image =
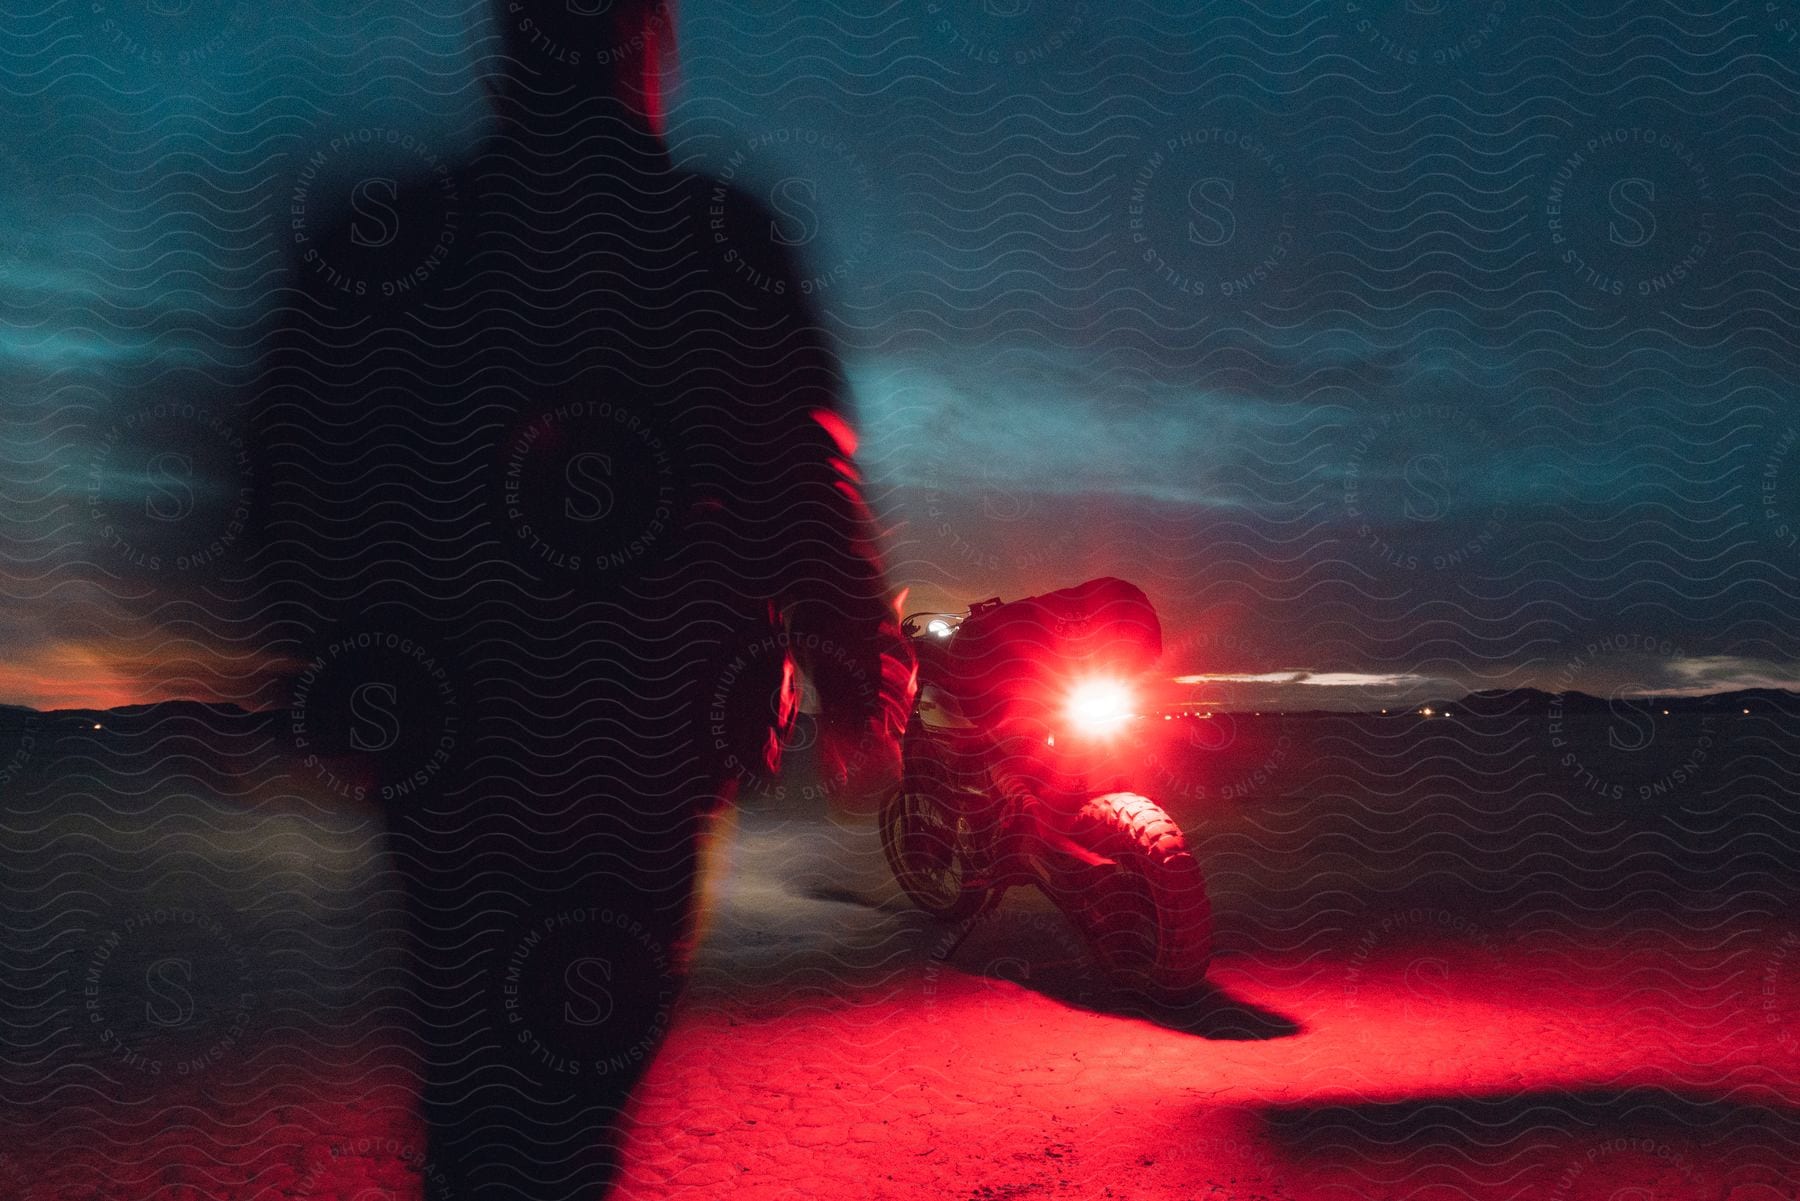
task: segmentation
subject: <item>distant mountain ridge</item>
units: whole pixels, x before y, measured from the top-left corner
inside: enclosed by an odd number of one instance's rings
[[[0,731],[28,728],[76,728],[98,724],[102,726],[140,728],[158,721],[175,719],[240,721],[256,715],[234,703],[212,703],[178,699],[104,709],[84,708],[40,710],[24,706],[0,704]]]
[[[1532,688],[1481,690],[1465,694],[1461,699],[1427,703],[1436,710],[1448,710],[1453,715],[1484,716],[1515,716],[1525,714],[1608,714],[1620,705],[1653,706],[1674,715],[1720,713],[1735,709],[1800,711],[1800,693],[1780,689],[1764,688],[1741,689],[1696,695],[1671,695],[1640,692],[1609,699],[1578,691],[1552,693]]]

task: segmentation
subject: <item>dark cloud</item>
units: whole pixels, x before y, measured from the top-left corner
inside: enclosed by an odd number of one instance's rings
[[[893,532],[894,579],[930,605],[1039,590],[1105,570],[1139,579],[1176,627],[1231,632],[1225,672],[1304,671],[1481,684],[1633,679],[1693,688],[1790,678],[1800,480],[1792,338],[1793,143],[1791,62],[1772,17],[1698,18],[1675,40],[1648,15],[1600,29],[1578,13],[1487,5],[1276,12],[1230,4],[1133,11],[1086,4],[915,9],[792,4],[773,17],[738,0],[686,0],[671,140],[681,160],[759,193],[808,262],[807,286],[841,334],[865,425],[864,460]],[[222,0],[177,11],[85,12],[16,41],[14,67],[37,81],[5,100],[7,194],[0,198],[0,379],[5,389],[9,578],[0,613],[12,697],[198,680],[191,664],[160,672],[143,646],[171,612],[204,609],[204,571],[136,566],[121,541],[175,563],[228,531],[237,480],[228,442],[177,416],[150,430],[127,424],[174,402],[224,411],[252,359],[299,173],[318,149],[375,126],[452,157],[481,133],[485,4],[338,6],[295,13]],[[1656,667],[1596,661],[1584,649],[1631,633],[1672,647]],[[380,165],[380,141],[351,139],[318,189]]]

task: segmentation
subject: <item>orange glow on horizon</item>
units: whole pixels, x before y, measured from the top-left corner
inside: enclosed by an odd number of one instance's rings
[[[179,699],[221,703],[234,702],[249,710],[266,706],[268,697],[249,694],[257,683],[279,675],[274,659],[250,661],[193,643],[172,644],[160,638],[150,650],[122,638],[116,640],[71,640],[43,643],[0,665],[0,704],[20,705],[42,710],[95,708],[101,709]]]
[[[89,644],[63,643],[39,646],[22,658],[0,664],[0,703],[23,705],[42,710],[69,708],[109,708],[163,698],[142,696],[142,689],[122,672],[116,658]]]

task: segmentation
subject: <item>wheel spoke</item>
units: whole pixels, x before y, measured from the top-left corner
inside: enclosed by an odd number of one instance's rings
[[[964,877],[961,833],[964,827],[959,817],[948,820],[946,810],[927,789],[915,787],[904,795],[897,814],[896,842],[903,850],[904,871],[911,882],[910,890],[928,901],[927,908],[946,908],[955,903],[962,890]]]
[[[956,802],[955,781],[929,751],[909,755],[902,786],[884,807],[881,836],[887,861],[904,893],[921,909],[937,918],[954,918],[966,914],[979,904],[987,888],[975,877],[971,830],[960,805]]]

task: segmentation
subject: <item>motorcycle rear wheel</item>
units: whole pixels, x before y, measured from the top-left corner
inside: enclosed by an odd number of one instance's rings
[[[1094,797],[1083,806],[1077,821],[1089,832],[1082,842],[1111,861],[1077,900],[1079,926],[1103,965],[1116,981],[1132,991],[1165,1003],[1184,999],[1203,983],[1212,953],[1212,918],[1204,878],[1177,824],[1156,803],[1141,795],[1120,792]]]
[[[932,755],[912,745],[907,746],[902,785],[883,802],[879,816],[880,839],[887,862],[901,888],[914,905],[936,919],[956,921],[970,916],[981,904],[987,887],[975,880],[967,852],[968,822],[951,796],[948,774]]]

